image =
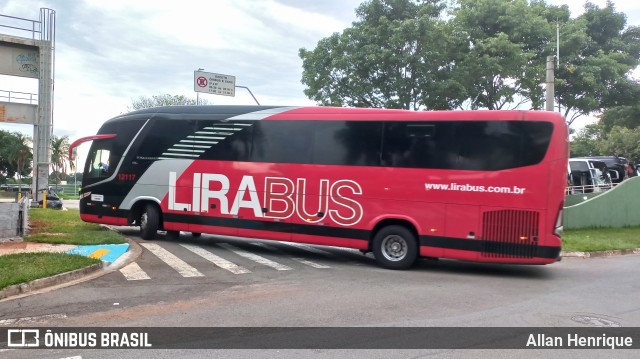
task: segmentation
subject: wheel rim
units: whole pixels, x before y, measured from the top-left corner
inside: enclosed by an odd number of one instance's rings
[[[140,226],[143,230],[147,228],[147,214],[145,211],[141,216]]]
[[[397,262],[395,261],[400,261],[406,257],[408,250],[408,246],[406,241],[403,237],[396,235],[389,235],[383,239],[381,246],[381,250],[383,255],[387,260]]]

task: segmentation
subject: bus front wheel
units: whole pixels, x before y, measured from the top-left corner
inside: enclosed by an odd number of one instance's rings
[[[418,249],[417,240],[414,234],[408,229],[402,226],[394,225],[382,228],[375,236],[372,245],[375,258],[379,265],[385,268],[392,269],[407,269],[414,265],[418,256]]]
[[[156,235],[159,228],[160,218],[160,214],[158,209],[155,205],[147,204],[144,208],[140,220],[140,234],[142,238],[146,240],[150,240],[154,239]]]

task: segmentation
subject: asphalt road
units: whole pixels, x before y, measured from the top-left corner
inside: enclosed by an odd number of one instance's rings
[[[356,251],[316,246],[297,247],[285,243],[203,235],[197,240],[184,233],[179,241],[169,241],[161,237],[155,241],[137,241],[143,246],[140,258],[125,271],[116,270],[96,279],[46,293],[0,302],[0,322],[15,319],[12,325],[31,326],[88,326],[265,327],[364,326],[387,327],[578,327],[640,327],[640,256],[634,255],[592,259],[565,258],[562,262],[546,266],[518,266],[423,260],[413,270],[393,271],[378,268],[370,255],[365,256]],[[460,357],[469,352],[445,350],[413,351],[338,352],[318,350],[311,352],[322,357],[362,357],[357,353],[373,357],[419,356]],[[118,358],[123,351],[6,351],[7,358],[47,357],[68,357],[79,353],[88,357]],[[310,351],[217,352],[223,357],[244,357],[248,355],[264,357],[297,357]],[[167,357],[205,357],[211,354],[197,351],[169,351]],[[156,351],[137,351],[135,356],[156,357]],[[473,352],[482,357],[501,357],[490,351]],[[588,351],[586,357],[602,357],[602,352]],[[638,354],[631,351],[615,351],[617,355]],[[125,229],[124,234],[135,235],[135,231]],[[562,356],[575,357],[571,353],[564,351]]]

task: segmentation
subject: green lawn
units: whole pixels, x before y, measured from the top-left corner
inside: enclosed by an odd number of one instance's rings
[[[125,238],[117,233],[95,224],[87,223],[81,221],[78,210],[63,211],[50,209],[32,208],[29,212],[30,235],[25,237],[25,241],[61,244],[93,245],[98,244],[118,244],[127,242]],[[22,283],[89,266],[100,262],[100,260],[77,255],[73,255],[62,253],[20,253],[0,256],[0,289],[15,284]]]
[[[81,256],[61,253],[20,253],[0,256],[0,289],[16,284],[28,282],[36,279],[43,278],[89,266],[100,262],[100,260]]]
[[[30,235],[25,237],[25,241],[62,244],[90,245],[101,244],[117,244],[126,243],[126,239],[118,233],[109,230],[96,224],[83,222],[80,218],[78,210],[69,210],[65,211],[49,209],[33,208],[29,210]]]
[[[622,249],[629,249],[640,248],[640,227],[629,227],[625,228],[607,228],[581,229],[565,230],[562,236],[563,246],[563,251],[598,251]]]

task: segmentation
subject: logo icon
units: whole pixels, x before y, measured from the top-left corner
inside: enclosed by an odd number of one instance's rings
[[[9,329],[7,337],[8,343],[8,347],[28,348],[29,347],[39,347],[39,329]]]

